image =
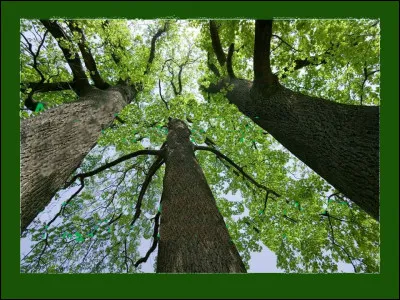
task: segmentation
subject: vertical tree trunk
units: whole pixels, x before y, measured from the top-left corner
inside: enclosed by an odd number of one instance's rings
[[[55,194],[63,185],[76,168],[80,165],[83,159],[94,146],[103,129],[107,127],[113,120],[115,116],[133,97],[132,90],[125,86],[117,86],[102,90],[92,87],[76,102],[64,105],[47,111],[33,118],[21,120],[21,143],[20,147],[21,171],[20,183],[21,195],[21,231],[24,231],[37,215],[41,211],[45,208]]]
[[[230,239],[229,234],[223,219],[217,208],[216,203],[205,177],[195,157],[193,144],[189,140],[190,132],[185,123],[175,119],[170,119],[167,140],[165,158],[166,167],[163,185],[161,223],[160,221],[160,241],[158,250],[157,273],[245,273],[246,269],[235,246]]]
[[[228,100],[237,106],[239,110],[268,132],[293,154],[375,219],[379,221],[379,106],[368,106],[346,105],[294,92],[278,84],[272,88],[266,89],[262,86],[254,87],[252,82],[240,79],[223,80],[219,84],[210,87],[209,92],[218,92],[227,83],[233,84],[233,90],[227,93]]]

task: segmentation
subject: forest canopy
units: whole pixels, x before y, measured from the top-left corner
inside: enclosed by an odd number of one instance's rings
[[[338,272],[339,263],[349,263],[356,273],[379,273],[380,257],[379,221],[311,169],[255,121],[264,117],[246,115],[228,96],[235,88],[227,83],[216,92],[212,89],[226,77],[243,82],[255,82],[255,44],[256,28],[254,20],[84,20],[21,20],[21,79],[20,112],[21,121],[36,118],[46,121],[46,115],[83,100],[87,85],[106,90],[123,83],[135,90],[131,99],[98,134],[96,144],[45,208],[22,234],[21,241],[30,248],[21,247],[21,272],[46,273],[140,273],[142,265],[156,249],[157,241],[163,237],[158,222],[163,216],[163,207],[160,203],[164,188],[165,166],[151,155],[165,146],[170,118],[182,120],[190,131],[190,142],[197,147],[196,158],[207,180],[231,238],[245,266],[249,268],[250,253],[261,251],[263,244],[277,255],[277,267],[285,272],[308,273],[325,273]],[[379,21],[367,19],[297,20],[278,20],[273,21],[268,52],[271,72],[281,86],[296,93],[350,106],[379,106],[379,70],[380,32]],[[143,239],[151,240],[152,247],[144,259],[137,250]],[[112,164],[116,160],[138,151],[149,154],[137,156]],[[81,119],[71,116],[71,122],[79,126]],[[321,121],[319,125],[322,131],[330,127]],[[111,163],[109,167],[98,172],[92,171]],[[231,199],[234,194],[239,195],[239,202]]]

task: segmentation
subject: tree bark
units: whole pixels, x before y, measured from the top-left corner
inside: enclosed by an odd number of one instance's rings
[[[246,269],[235,246],[230,239],[229,234],[223,219],[217,208],[216,203],[205,177],[195,157],[193,144],[189,140],[190,132],[185,123],[171,118],[168,127],[169,131],[164,156],[166,166],[163,184],[161,221],[160,226],[160,237],[157,264],[157,273],[245,273]]]
[[[87,154],[95,145],[103,129],[110,125],[116,115],[134,96],[135,91],[128,87],[121,85],[102,90],[90,86],[77,102],[66,104],[42,113],[34,118],[21,120],[21,144],[20,148],[21,168],[20,186],[21,192],[21,231],[25,230],[41,210],[45,208],[55,194],[63,185],[82,161]]]
[[[269,85],[254,87],[252,82],[240,79],[225,79],[209,88],[208,92],[217,92],[227,83],[233,85],[233,90],[227,93],[228,100],[237,106],[239,110],[268,132],[293,154],[375,219],[379,221],[379,106],[360,106],[340,104],[324,99],[309,96],[292,91],[275,82],[273,88]]]

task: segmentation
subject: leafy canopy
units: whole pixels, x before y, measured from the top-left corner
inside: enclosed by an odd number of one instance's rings
[[[116,84],[119,78],[133,82],[143,82],[144,89],[131,104],[127,105],[118,115],[125,123],[116,122],[102,133],[95,148],[90,152],[76,173],[90,171],[115,158],[142,149],[159,149],[166,137],[167,131],[165,126],[169,116],[187,121],[192,133],[192,142],[198,145],[215,144],[217,149],[234,161],[258,182],[279,193],[281,197],[270,197],[265,205],[265,191],[258,189],[232,168],[209,152],[197,151],[196,155],[215,197],[217,205],[227,224],[231,236],[247,268],[251,251],[261,251],[261,243],[277,254],[277,266],[286,272],[337,272],[339,262],[352,263],[356,272],[379,272],[379,224],[350,201],[339,194],[329,197],[337,191],[279,144],[274,138],[240,113],[236,107],[228,102],[223,92],[212,95],[200,91],[199,85],[207,85],[218,80],[208,67],[208,63],[215,63],[222,75],[227,71],[220,67],[212,50],[208,20],[170,20],[167,32],[158,42],[150,73],[144,75],[152,37],[166,20],[109,20],[109,26],[103,27],[104,20],[78,20],[78,24],[83,31],[102,78],[111,85]],[[151,240],[153,232],[153,217],[157,213],[162,190],[163,166],[154,176],[142,203],[142,215],[133,227],[129,225],[133,217],[140,189],[154,158],[139,156],[86,179],[83,191],[66,205],[65,198],[77,190],[78,183],[67,191],[60,191],[49,205],[50,214],[40,214],[23,239],[31,244],[33,249],[21,259],[22,272],[72,273],[89,272],[141,272],[141,264],[136,268],[133,264],[140,258],[139,247],[142,238]],[[374,20],[275,20],[273,29],[271,60],[273,70],[280,78],[282,84],[296,91],[342,103],[359,105],[362,96],[364,105],[379,105],[379,24]],[[234,42],[233,68],[237,77],[253,80],[254,20],[218,20],[217,24],[224,52]],[[38,58],[38,67],[50,82],[67,82],[72,80],[71,72],[54,38],[48,35]],[[34,93],[35,100],[44,103],[46,110],[79,99],[71,90],[53,92]],[[41,76],[32,67],[32,58],[21,37],[21,83],[38,82]],[[21,31],[36,49],[45,30],[38,20],[21,20]],[[64,20],[58,20],[73,42],[66,45],[77,55],[81,55],[76,44],[79,38],[68,30]],[[63,212],[50,227],[44,226],[63,207]],[[296,61],[307,59],[310,63],[305,67],[296,70]],[[34,117],[41,112],[29,112],[22,110],[21,118]],[[240,197],[239,201],[230,201],[228,195],[237,193]],[[28,91],[21,92],[21,110]],[[120,59],[118,65],[113,58],[113,53]]]

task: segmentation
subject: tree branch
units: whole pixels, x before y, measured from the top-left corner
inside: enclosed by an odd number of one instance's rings
[[[207,52],[207,64],[210,70],[218,77],[220,77],[221,76],[219,71],[217,67],[214,65],[216,64],[210,63],[210,54],[211,53]]]
[[[122,124],[123,124],[127,123],[117,115],[116,117],[115,115],[115,119]]]
[[[250,221],[244,220],[244,223],[248,225],[248,226],[254,228],[252,229],[258,233],[260,233],[260,230],[249,222]]]
[[[266,207],[269,196],[269,193],[271,192],[267,191],[266,196],[264,203],[263,212],[265,212]]]
[[[165,100],[162,94],[161,87],[161,81],[159,78],[158,82],[159,90],[159,94],[161,99],[165,105],[167,109],[168,111],[169,109],[168,102]]]
[[[182,85],[181,76],[183,69],[183,68],[185,64],[183,64],[179,66],[178,79],[178,85],[179,89],[178,91],[178,95],[181,95],[182,91]]]
[[[124,240],[124,245],[125,259],[126,273],[128,273],[129,267],[128,269],[127,256],[127,250],[126,241],[126,237]]]
[[[147,188],[151,181],[153,176],[156,172],[162,165],[164,162],[163,156],[159,156],[155,162],[151,166],[143,184],[142,185],[139,195],[138,200],[135,207],[135,212],[134,217],[131,223],[130,222],[131,227],[139,217],[141,212],[141,204]]]
[[[216,21],[210,20],[209,23],[212,46],[215,54],[220,65],[220,66],[224,66],[224,65],[226,61],[226,57],[221,44],[217,26],[215,22]]]
[[[293,219],[294,218],[288,217],[288,216],[284,214],[283,217],[287,219],[293,223],[297,223],[297,220]]]
[[[272,20],[256,20],[255,25],[255,33],[254,56],[253,60],[254,70],[254,79],[255,83],[265,83],[269,85],[273,85],[273,80],[271,68],[270,63],[270,48],[272,33]]]
[[[116,65],[119,65],[120,61],[120,58],[116,55],[114,51],[111,51],[111,56]],[[109,20],[105,20],[102,24],[103,31],[104,29],[105,31],[107,27],[111,25],[110,24]],[[108,35],[106,35],[105,42],[108,45],[110,45],[110,40]],[[114,46],[114,45],[111,45],[111,47],[113,50]],[[120,45],[117,47],[122,48]]]
[[[364,78],[363,82],[361,86],[361,92],[360,101],[360,105],[363,105],[363,101],[364,89],[365,84],[369,76],[374,74],[375,73],[380,71],[379,69],[377,70],[373,70],[375,71],[368,72],[366,67],[364,67]]]
[[[110,254],[112,249],[115,247],[120,245],[121,243],[121,241],[115,244],[111,247],[109,252],[104,256],[103,257],[96,265],[92,270],[93,273],[95,269],[97,271],[99,267],[106,257]]]
[[[316,66],[325,64],[328,62],[324,59],[322,59],[319,63],[315,62],[313,62],[308,58],[304,58],[306,59],[297,59],[293,62],[295,62],[295,65],[293,71],[298,70],[307,66],[312,65]],[[289,68],[285,66],[284,71],[285,72],[284,75],[283,73],[281,78],[286,78],[287,76],[286,72],[287,73],[289,72]],[[311,59],[316,60],[318,59],[314,57]]]
[[[352,258],[345,248],[336,243],[335,241],[333,227],[330,219],[330,215],[329,214],[327,215],[331,232],[331,239],[332,243],[344,252],[347,256],[349,260],[353,267],[355,273],[357,273],[357,270],[353,262]]]
[[[24,104],[27,108],[33,111],[35,111],[37,106],[39,103],[33,100],[33,95],[36,91],[37,87],[45,82],[45,78],[43,74],[39,68],[37,59],[40,53],[41,47],[43,46],[46,36],[49,31],[47,30],[46,30],[40,42],[36,52],[33,51],[33,49],[32,45],[26,37],[21,32],[21,35],[24,39],[27,44],[26,48],[27,48],[29,53],[32,55],[33,59],[33,63],[31,66],[34,68],[41,78],[40,81],[33,86],[28,94],[26,100],[25,98]]]
[[[159,222],[160,212],[158,212],[155,217],[154,220],[154,221],[153,242],[151,247],[150,248],[147,252],[145,256],[145,257],[140,258],[135,264],[135,267],[138,267],[141,263],[146,262],[149,257],[154,250],[156,249],[158,242],[158,234]]]
[[[234,49],[234,45],[232,42],[231,44],[228,51],[227,62],[227,70],[229,77],[233,79],[236,78],[236,77],[233,70],[232,64],[232,60]]]
[[[155,57],[155,48],[157,39],[164,33],[167,31],[168,22],[166,22],[163,28],[158,30],[154,36],[152,37],[151,44],[150,54],[148,60],[145,72],[144,71],[144,75],[148,74],[150,70],[150,67]]]
[[[44,241],[45,241],[45,245],[42,250],[37,260],[37,262],[36,269],[40,264],[40,262],[45,251],[48,246],[49,246],[48,241],[48,236],[46,233],[46,237]]]
[[[156,155],[161,156],[163,151],[159,150],[149,150],[145,149],[147,150],[140,150],[133,153],[128,154],[117,159],[111,162],[107,163],[100,167],[92,171],[75,175],[70,181],[65,184],[64,189],[71,185],[77,178],[84,179],[84,178],[92,176],[103,171],[124,161],[135,157],[141,155]]]
[[[277,38],[283,43],[288,46],[288,47],[294,51],[298,52],[299,50],[296,49],[280,37],[281,36],[276,35],[272,35],[272,37],[276,37]]]
[[[36,92],[45,92],[56,91],[69,90],[73,90],[73,82],[58,82],[50,83],[32,82],[29,82],[25,83],[21,83],[21,92],[25,92],[27,89],[31,89],[35,91]]]
[[[310,65],[316,66],[326,64],[327,62],[324,58],[320,59],[320,56],[324,55],[328,55],[333,56],[332,51],[336,46],[336,48],[340,46],[340,43],[335,43],[331,42],[331,46],[321,55],[307,58],[303,59],[297,59],[293,62],[295,62],[295,66],[293,70],[295,71]],[[284,68],[284,73],[281,78],[286,78],[287,76],[286,72],[289,72],[288,66]],[[354,42],[353,45],[354,46],[358,45],[359,42]]]
[[[65,58],[72,71],[74,80],[76,84],[76,91],[78,95],[82,94],[84,89],[90,86],[88,79],[83,69],[79,56],[74,53],[69,49],[64,47],[62,44],[62,39],[70,43],[72,42],[60,26],[55,21],[45,20],[40,20],[41,22],[48,30],[57,41],[59,46],[62,51]]]
[[[215,149],[210,147],[199,146],[195,146],[194,148],[195,152],[197,150],[201,150],[208,151],[212,152],[225,160],[238,170],[244,177],[252,183],[259,188],[271,193],[277,197],[280,197],[280,195],[274,191],[262,185],[257,182],[240,167],[236,164],[228,157],[222,154],[222,153]]]
[[[41,78],[40,84],[41,82],[42,84],[45,80],[43,73],[42,73],[38,67],[38,63],[37,61],[41,48],[42,47],[47,34],[50,31],[46,30],[40,43],[37,49],[36,54],[33,50],[33,49],[32,45],[24,35],[24,34],[21,33],[21,35],[24,39],[28,45],[27,49],[29,51],[33,58],[33,62],[32,66],[37,72]]]
[[[82,30],[75,21],[67,20],[67,24],[71,31],[77,33],[80,37],[80,41],[78,42],[78,46],[82,55],[86,68],[89,70],[90,76],[94,82],[95,86],[100,89],[107,89],[110,85],[104,81],[100,75],[97,68],[96,63],[91,53],[91,49],[86,46],[86,39],[84,34]]]
[[[84,182],[83,178],[80,178],[80,181],[81,185],[77,191],[66,201],[62,204],[61,208],[58,213],[54,216],[52,220],[47,223],[47,226],[50,226],[64,211],[66,206],[81,192],[84,187]]]
[[[227,169],[231,170],[232,166],[225,161],[224,159],[216,155],[216,157]],[[215,149],[216,145],[212,140],[207,137],[206,136],[205,143],[210,147]],[[240,176],[240,173],[234,169],[232,171],[236,176]]]

